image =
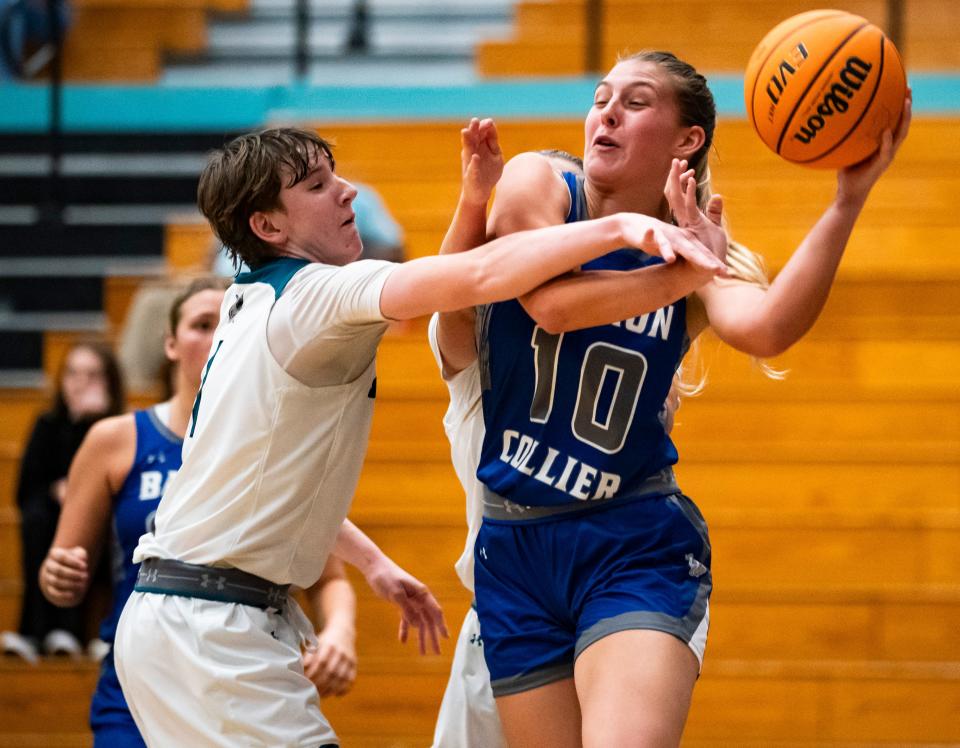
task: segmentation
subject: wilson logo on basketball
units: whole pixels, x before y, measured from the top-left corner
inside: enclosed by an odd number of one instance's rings
[[[850,56],[839,73],[840,82],[834,83],[816,106],[816,114],[811,115],[805,124],[800,126],[800,130],[792,135],[794,139],[804,144],[809,144],[825,126],[827,118],[837,114],[844,114],[849,108],[849,102],[867,79],[873,65],[855,56]]]
[[[771,119],[775,108],[778,103],[787,83],[788,76],[792,76],[809,56],[807,49],[803,43],[799,43],[791,52],[788,59],[781,60],[776,72],[771,78],[766,88],[766,92],[773,105],[768,113]]]

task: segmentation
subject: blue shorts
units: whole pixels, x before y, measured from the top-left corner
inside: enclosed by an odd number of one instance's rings
[[[114,666],[112,646],[101,665],[101,672],[91,705],[90,716],[90,725],[94,735],[94,748],[147,748],[127,706]]]
[[[484,518],[475,546],[475,592],[486,658],[495,697],[518,693],[573,676],[574,659],[591,644],[608,635],[622,630],[649,629],[670,633],[688,644],[701,662],[709,617],[708,606],[711,589],[710,547],[705,520],[691,500],[681,494],[635,498],[536,519],[516,520]]]

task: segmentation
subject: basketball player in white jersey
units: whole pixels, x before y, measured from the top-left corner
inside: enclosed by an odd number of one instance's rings
[[[678,254],[719,273],[721,266],[704,246],[658,221],[629,214],[512,235],[467,253],[418,259],[404,264],[359,259],[361,248],[351,204],[357,190],[336,174],[330,146],[313,132],[284,128],[243,135],[211,155],[199,181],[198,203],[224,245],[253,271],[240,274],[227,293],[184,445],[182,468],[169,485],[157,513],[155,531],[142,537],[133,559],[141,564],[140,576],[121,618],[116,639],[116,669],[134,717],[149,746],[335,746],[338,740],[317,706],[313,686],[303,673],[298,644],[313,637],[308,622],[287,594],[289,584],[307,588],[317,579],[331,551],[359,568],[378,593],[402,606],[402,624],[418,627],[422,651],[445,633],[439,608],[426,588],[393,564],[345,519],[365,453],[376,390],[375,353],[388,322],[515,297],[615,247],[634,246],[672,259]]]
[[[456,573],[464,586],[473,594],[474,546],[483,516],[483,487],[476,475],[485,430],[481,402],[481,384],[474,330],[475,312],[471,309],[433,315],[428,328],[429,344],[448,390],[450,402],[443,421],[445,432],[451,445],[452,466],[465,492],[468,531],[463,553],[455,564]],[[433,748],[507,748],[490,683],[489,671],[484,660],[482,636],[476,610],[472,605],[465,616],[457,641],[450,674],[439,712],[433,740]],[[462,189],[455,217],[441,248],[441,254],[462,252],[480,244],[485,240],[486,206],[504,166],[494,121],[474,119],[461,131]],[[561,151],[541,151],[561,180],[563,172],[582,173],[582,163],[578,158]],[[665,428],[670,432],[679,399],[677,385],[672,388],[664,409]],[[576,323],[576,310],[571,310],[570,323]]]

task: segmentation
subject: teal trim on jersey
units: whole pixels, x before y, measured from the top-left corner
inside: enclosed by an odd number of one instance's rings
[[[302,268],[311,263],[303,259],[287,257],[279,257],[265,263],[256,270],[239,273],[235,280],[236,284],[266,283],[272,286],[275,292],[275,298],[279,298],[291,278]]]
[[[207,363],[204,372],[200,387],[198,391],[193,405],[191,418],[190,437],[193,437],[197,422],[204,384],[213,362],[223,342],[222,338],[217,344],[217,346]]]
[[[583,77],[482,80],[468,85],[432,87],[424,86],[314,86],[298,84],[254,88],[68,85],[63,87],[63,130],[67,132],[103,131],[231,131],[252,129],[274,120],[324,122],[447,120],[461,121],[472,116],[492,116],[503,120],[540,118],[582,119],[591,104],[597,78]],[[0,132],[46,132],[50,108],[48,87],[38,84],[0,84]],[[960,76],[955,73],[907,72],[914,96],[914,113],[926,115],[960,115]],[[744,117],[743,80],[741,75],[707,73],[720,116]]]

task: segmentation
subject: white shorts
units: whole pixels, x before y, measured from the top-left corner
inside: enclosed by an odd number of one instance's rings
[[[448,683],[442,701],[433,740],[433,748],[507,748],[490,684],[490,677],[484,658],[478,617],[475,609],[471,607],[466,614],[457,642]]]
[[[304,675],[300,647],[302,635],[297,623],[303,615],[292,598],[284,615],[249,606],[170,595],[134,592],[127,602],[118,625],[114,650],[117,673],[132,715],[148,746],[162,748],[177,746],[260,746],[272,748],[310,748],[339,743],[334,732],[320,711],[316,688]]]

